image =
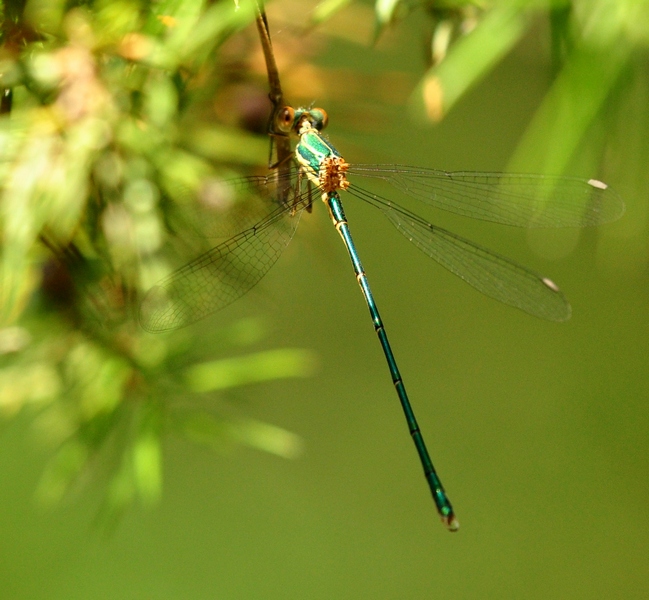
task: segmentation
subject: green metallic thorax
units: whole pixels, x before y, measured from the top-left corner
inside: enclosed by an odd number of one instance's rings
[[[300,131],[300,140],[296,147],[296,159],[303,169],[305,174],[314,184],[319,185],[320,181],[320,169],[326,158],[340,158],[341,156],[335,148],[321,137],[318,131],[311,126],[305,121]]]

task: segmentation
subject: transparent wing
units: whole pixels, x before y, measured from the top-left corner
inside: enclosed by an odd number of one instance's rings
[[[448,172],[397,165],[354,165],[349,168],[349,175],[385,181],[402,192],[431,206],[469,217],[504,224],[529,228],[558,227],[581,227],[592,226],[613,221],[621,217],[625,210],[624,203],[616,192],[600,181],[568,177],[520,174],[462,172]]]
[[[564,321],[570,318],[571,308],[564,295],[552,281],[535,272],[481,246],[427,222],[403,208],[393,204],[378,202],[376,197],[362,190],[349,188],[349,191],[380,209],[397,229],[412,243],[424,253],[461,278],[483,294],[543,319],[554,321]]]
[[[282,182],[280,188],[276,179],[258,177],[238,180],[232,183],[240,188],[251,189],[267,195],[274,200],[265,217],[254,225],[208,251],[172,273],[148,291],[141,304],[139,317],[142,328],[153,333],[179,328],[200,320],[232,303],[253,288],[275,263],[294,235],[302,210],[310,204],[311,191],[306,191],[292,198],[288,187]],[[275,202],[282,196],[283,202]]]

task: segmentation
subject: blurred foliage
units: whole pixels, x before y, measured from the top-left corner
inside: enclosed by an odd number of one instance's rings
[[[6,418],[25,410],[33,413],[39,437],[58,448],[42,479],[37,496],[46,503],[56,502],[97,476],[107,479],[107,492],[103,515],[111,519],[137,498],[147,504],[159,498],[162,476],[161,441],[172,432],[221,450],[239,442],[285,457],[296,456],[302,443],[293,433],[245,417],[213,396],[236,387],[280,378],[309,376],[315,364],[310,352],[296,349],[265,351],[215,361],[213,353],[247,348],[265,336],[261,323],[245,320],[217,333],[212,346],[193,345],[190,331],[164,337],[143,333],[135,316],[140,295],[173,267],[209,246],[199,230],[171,249],[172,228],[204,226],[214,238],[224,222],[219,218],[220,182],[240,164],[264,164],[268,143],[261,137],[268,108],[260,101],[238,111],[239,122],[219,123],[211,104],[215,95],[230,93],[249,68],[244,64],[255,40],[252,30],[233,51],[223,51],[224,42],[255,19],[254,4],[181,0],[161,2],[109,1],[73,3],[33,0],[20,5],[5,3],[0,64],[4,113],[0,121],[0,220],[2,240],[0,299],[2,326],[0,333],[0,409]],[[263,78],[258,77],[258,96],[263,98]]]
[[[211,346],[202,347],[187,329],[168,336],[145,335],[136,322],[140,295],[170,270],[214,244],[213,239],[232,233],[239,218],[229,222],[222,182],[243,169],[264,168],[269,148],[264,129],[269,109],[263,62],[253,23],[257,11],[253,2],[187,0],[66,2],[59,0],[4,2],[0,64],[0,232],[2,248],[0,259],[0,410],[8,418],[23,410],[32,411],[40,436],[59,447],[39,487],[39,498],[55,502],[99,474],[107,479],[106,515],[117,514],[136,498],[152,503],[161,493],[161,441],[170,431],[219,449],[235,441],[289,458],[299,453],[300,439],[285,430],[242,417],[224,403],[204,409],[206,394],[283,377],[307,377],[314,369],[314,359],[306,350],[282,349],[215,361],[212,354],[252,345],[264,335],[257,321],[237,322],[219,333]],[[377,0],[376,5],[340,0],[312,3],[301,0],[269,3],[269,26],[287,28],[275,50],[287,98],[306,102],[356,99],[400,103],[409,95],[414,117],[437,122],[526,35],[539,16],[547,18],[554,69],[550,90],[520,147],[514,165],[534,161],[540,171],[563,171],[598,114],[610,107],[622,77],[633,69],[633,53],[649,43],[649,2],[628,0],[525,0],[491,1]],[[394,74],[389,82],[361,73],[325,70],[311,60],[331,40],[380,45],[412,10],[424,15],[428,70],[416,82],[407,74]],[[550,126],[558,134],[548,143],[538,143]]]

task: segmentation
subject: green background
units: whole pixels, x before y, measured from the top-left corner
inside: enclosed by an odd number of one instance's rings
[[[593,230],[533,233],[431,213],[434,221],[536,269],[559,283],[573,305],[573,318],[565,324],[546,323],[484,297],[410,247],[381,216],[348,198],[347,216],[424,434],[462,527],[450,535],[439,522],[405,426],[376,337],[343,248],[321,205],[304,215],[295,238],[275,268],[252,293],[232,307],[193,328],[204,339],[238,318],[260,318],[270,334],[254,348],[296,347],[310,349],[319,357],[314,377],[247,386],[205,403],[227,401],[250,416],[296,432],[305,442],[305,452],[292,461],[244,448],[220,455],[171,437],[164,442],[164,493],[157,507],[129,511],[108,536],[92,526],[100,489],[79,495],[52,512],[40,512],[31,501],[48,452],[36,443],[26,415],[4,423],[0,443],[0,599],[327,598],[645,598],[647,593],[649,524],[647,362],[649,343],[647,256],[647,92],[626,73],[626,99],[612,116],[603,111],[595,138],[610,146],[603,169],[580,159],[589,149],[580,147],[572,174],[605,180],[623,196],[628,210],[621,221]],[[540,19],[504,61],[460,101],[440,125],[432,127],[414,119],[403,101],[390,104],[342,94],[312,98],[330,112],[329,138],[348,160],[404,163],[447,169],[504,170],[550,85],[547,25]],[[417,79],[423,70],[416,15],[376,48],[336,40],[315,61],[334,74],[343,67],[381,84],[385,73],[397,69]],[[635,68],[646,72],[646,58],[638,57]],[[539,170],[519,156],[526,171]],[[284,34],[272,31],[279,45]]]

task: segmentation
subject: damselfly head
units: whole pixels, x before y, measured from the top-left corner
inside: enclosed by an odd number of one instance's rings
[[[325,110],[320,108],[302,108],[295,109],[289,106],[286,106],[277,112],[274,123],[274,130],[286,134],[293,132],[299,135],[301,130],[306,126],[306,128],[313,128],[319,132],[327,126],[328,122],[328,116]]]

